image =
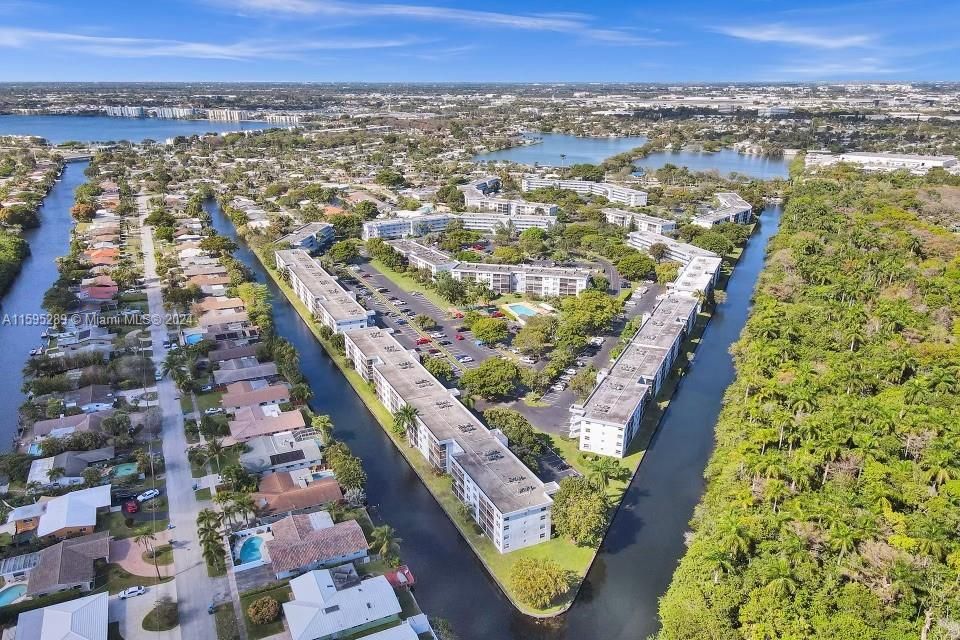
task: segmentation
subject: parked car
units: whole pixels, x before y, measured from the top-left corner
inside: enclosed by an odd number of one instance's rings
[[[430,338],[425,337],[421,337],[416,340],[416,344],[419,345],[427,344],[431,342]]]
[[[458,334],[455,335],[455,339],[459,341],[465,340],[464,339],[463,335],[458,333]]]
[[[372,274],[368,273],[365,273],[361,275],[364,278],[368,278],[366,279],[372,278]]]
[[[565,370],[565,373],[572,376],[577,374],[577,370],[574,368],[569,368]]]
[[[455,331],[459,333],[468,331],[469,330],[465,327],[463,326],[460,326],[456,327]]]
[[[142,493],[137,496],[136,499],[138,502],[143,503],[153,499],[160,495],[160,491],[156,489],[150,489]]]
[[[436,348],[432,348],[428,350],[428,352],[429,354],[434,355],[440,354],[442,352],[438,349]]]
[[[504,317],[504,313],[498,310],[491,313],[491,317],[497,318],[501,318]]]
[[[219,407],[211,407],[204,410],[204,414],[209,416],[210,415],[216,415],[224,412],[223,408]]]
[[[482,340],[481,340],[478,339],[474,341],[475,345],[480,346],[485,346],[486,343]]]
[[[202,386],[200,389],[201,392],[208,392],[213,390],[214,389],[214,385],[210,384],[209,384]]]
[[[447,346],[451,345],[453,343],[449,340],[441,340],[439,343],[440,345]]]
[[[155,374],[155,381],[160,381],[163,379],[163,375],[162,372],[158,371]]]
[[[525,364],[529,364],[531,365],[536,363],[536,359],[532,357],[528,356],[522,356],[520,359],[521,362]]]
[[[138,502],[134,499],[132,500],[128,500],[123,503],[122,508],[124,513],[132,514],[136,513],[140,510],[140,506]]]
[[[402,318],[400,318],[396,320],[396,324],[399,325],[404,325],[408,324],[406,320]]]
[[[459,362],[463,363],[472,362],[474,361],[474,358],[470,356],[466,355],[463,355],[456,358]]]
[[[418,297],[424,295],[419,291],[414,291],[410,292],[410,295]]]
[[[127,588],[120,592],[119,597],[124,600],[133,597],[137,596],[142,595],[146,592],[146,588],[141,585]]]
[[[386,287],[379,287],[375,290],[381,293],[385,293],[389,291],[390,290]]]
[[[432,338],[439,339],[444,338],[446,337],[444,333],[442,332],[431,332],[430,335]]]
[[[566,386],[566,385],[558,383],[559,384],[556,384],[551,387],[554,391],[561,392],[565,390]]]

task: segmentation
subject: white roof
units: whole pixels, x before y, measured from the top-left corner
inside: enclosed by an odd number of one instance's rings
[[[44,511],[40,518],[37,535],[41,537],[50,534],[66,527],[87,526],[92,526],[96,524],[97,516],[97,509],[111,505],[110,485],[102,485],[69,493],[51,499],[43,503]]]
[[[108,620],[108,593],[100,593],[21,613],[17,622],[15,640],[106,640]]]
[[[283,605],[284,611],[293,640],[312,640],[325,637],[400,614],[401,607],[392,587],[384,576],[363,580],[359,585],[338,591],[328,570],[314,570],[290,581],[293,599]]]
[[[364,636],[365,640],[417,640],[419,636],[415,630],[410,625],[406,620],[402,624],[367,636]]]

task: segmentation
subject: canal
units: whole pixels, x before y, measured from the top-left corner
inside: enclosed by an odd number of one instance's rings
[[[728,347],[737,339],[748,314],[752,293],[763,264],[766,246],[779,224],[780,208],[767,208],[727,287],[727,297],[708,326],[691,370],[684,378],[612,525],[574,607],[563,617],[540,624],[516,612],[490,578],[448,519],[279,289],[273,283],[254,254],[239,239],[231,222],[212,199],[205,204],[217,232],[237,240],[240,247],[235,255],[271,290],[276,331],[292,343],[300,356],[302,370],[315,394],[310,404],[315,411],[331,415],[338,435],[364,462],[371,513],[377,523],[390,523],[402,539],[401,552],[419,579],[418,601],[428,614],[448,619],[462,639],[636,640],[658,630],[657,605],[684,550],[683,533],[703,490],[703,472],[713,445],[713,431],[724,392],[735,376]]]
[[[4,371],[4,384],[0,386],[0,413],[3,417],[0,429],[0,451],[9,450],[16,434],[18,409],[24,400],[21,372],[31,349],[40,346],[44,327],[38,324],[24,326],[17,317],[22,314],[28,317],[45,313],[41,306],[44,293],[58,278],[56,259],[68,253],[73,220],[70,214],[74,189],[85,181],[84,170],[89,162],[66,163],[60,179],[56,182],[38,210],[40,227],[24,231],[24,237],[29,243],[31,254],[22,265],[21,271],[4,297],[0,301],[0,363],[0,371]]]

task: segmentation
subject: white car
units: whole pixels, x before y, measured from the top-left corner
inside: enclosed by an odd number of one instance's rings
[[[160,491],[156,489],[150,489],[140,494],[136,497],[137,501],[142,503],[154,499],[160,495]]]
[[[466,363],[467,362],[472,362],[475,360],[470,356],[462,356],[457,358],[458,361]]]
[[[156,372],[155,375],[155,381],[160,381],[163,379],[163,375],[162,372]]]
[[[134,586],[126,589],[120,592],[119,598],[124,600],[128,598],[137,596],[142,595],[147,592],[145,586]]]
[[[219,407],[213,407],[206,409],[204,412],[205,415],[214,415],[218,414],[223,413],[224,409]]]
[[[434,332],[430,333],[431,338],[440,339],[444,338],[447,336],[442,332]]]
[[[535,359],[529,356],[524,356],[520,358],[521,363],[529,364],[531,365],[536,363]]]
[[[554,391],[561,392],[565,390],[566,386],[566,385],[557,383],[559,384],[556,384],[551,387]]]
[[[565,370],[565,373],[572,376],[577,374],[577,370],[573,368],[569,368]]]

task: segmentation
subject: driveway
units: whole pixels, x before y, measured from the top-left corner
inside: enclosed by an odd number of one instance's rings
[[[166,493],[168,500],[170,521],[176,525],[175,545],[176,593],[181,604],[180,619],[183,636],[190,639],[211,639],[217,637],[213,617],[208,614],[207,608],[212,599],[230,592],[225,578],[212,578],[208,576],[196,531],[196,518],[201,508],[194,496],[194,481],[186,455],[188,447],[183,426],[183,417],[177,391],[170,377],[166,376],[157,385],[163,425],[163,452],[165,461]],[[152,228],[142,223],[148,212],[147,202],[148,196],[140,195],[138,201],[141,217],[141,235],[149,313],[163,317],[164,309],[160,284],[156,275],[156,264]],[[165,359],[167,350],[161,345],[169,335],[164,323],[150,325],[153,344],[153,358],[158,370]]]
[[[116,595],[110,596],[108,606],[108,618],[110,622],[119,622],[120,634],[127,640],[180,640],[184,638],[192,639],[194,637],[186,633],[181,633],[182,626],[163,632],[150,632],[142,629],[142,620],[154,607],[161,597],[167,596],[177,602],[177,590],[173,581],[162,584],[146,587],[146,594],[122,600]],[[211,639],[217,636],[206,636]],[[181,623],[183,617],[181,608]]]
[[[124,569],[133,575],[155,577],[157,572],[153,563],[143,559],[144,548],[135,542],[133,537],[124,539],[115,539],[110,542],[110,561],[118,564]],[[156,534],[156,540],[152,543],[156,548],[166,544],[169,539],[169,531],[164,531]],[[172,575],[174,565],[158,565],[160,575],[164,577]]]

